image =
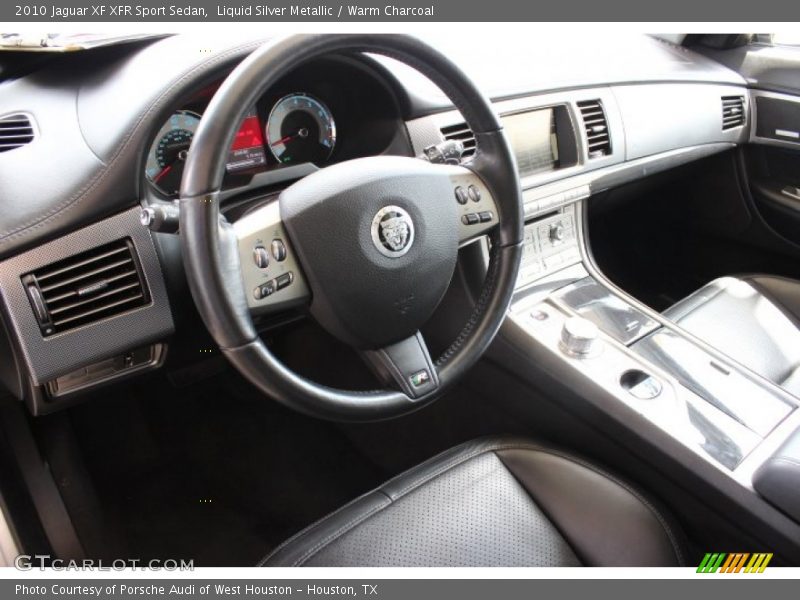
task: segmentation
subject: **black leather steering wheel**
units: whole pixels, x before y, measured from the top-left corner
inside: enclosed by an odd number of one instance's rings
[[[441,53],[413,38],[401,35],[354,34],[350,35],[299,35],[274,40],[259,48],[233,70],[212,99],[197,130],[188,155],[181,188],[180,233],[185,270],[198,311],[223,353],[243,375],[268,395],[299,411],[330,420],[369,421],[405,414],[431,402],[469,370],[487,348],[502,323],[511,298],[521,254],[523,227],[521,191],[514,158],[492,106],[462,71]],[[220,213],[220,194],[227,153],[240,121],[259,96],[294,68],[310,60],[330,53],[368,52],[393,57],[424,73],[450,97],[476,135],[477,153],[466,165],[438,165],[416,158],[387,156],[357,159],[329,166],[305,177],[282,192],[277,200],[230,224]],[[307,305],[312,316],[330,333],[360,351],[387,388],[369,392],[332,389],[303,378],[283,365],[257,336],[252,315],[282,310],[300,304]],[[459,245],[488,234],[491,246],[488,271],[472,315],[452,345],[436,361],[431,358],[419,330],[431,316],[453,277]],[[465,205],[456,200],[455,188],[469,192]]]

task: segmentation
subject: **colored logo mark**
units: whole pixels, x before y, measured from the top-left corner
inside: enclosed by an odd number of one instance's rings
[[[773,553],[706,553],[696,572],[699,573],[763,573],[767,567],[773,556]]]

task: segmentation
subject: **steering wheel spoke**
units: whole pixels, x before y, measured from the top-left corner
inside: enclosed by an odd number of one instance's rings
[[[464,167],[456,166],[449,166],[449,176],[453,191],[453,198],[448,200],[455,202],[458,208],[458,225],[459,244],[463,246],[485,235],[499,224],[499,218],[497,205],[490,189],[476,173]]]
[[[280,217],[280,213],[278,201],[274,201],[245,215],[233,224],[233,230],[236,235],[242,275],[250,311],[255,315],[281,311],[290,308],[307,304],[311,296],[307,282],[301,267]]]
[[[425,342],[420,332],[405,339],[376,350],[367,350],[362,352],[363,357],[382,382],[388,385],[393,383],[403,391],[412,401],[436,390],[439,385],[439,378]]]

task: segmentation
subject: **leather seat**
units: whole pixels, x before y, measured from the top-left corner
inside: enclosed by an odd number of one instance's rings
[[[639,491],[590,463],[524,440],[509,438],[490,438],[470,442],[443,453],[397,477],[348,504],[288,540],[260,563],[264,566],[680,566],[684,563],[678,528]]]
[[[787,278],[763,275],[747,275],[738,277],[724,277],[715,280],[676,304],[662,314],[690,333],[757,373],[795,395],[800,395],[800,282]]]

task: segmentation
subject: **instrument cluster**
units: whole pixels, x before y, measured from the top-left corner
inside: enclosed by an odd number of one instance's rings
[[[332,56],[308,64],[288,75],[264,93],[244,116],[228,151],[224,184],[226,188],[246,187],[255,174],[296,165],[311,164],[320,167],[354,158],[384,154],[412,154],[395,89],[384,73],[364,57]],[[179,193],[185,162],[203,113],[221,82],[217,81],[191,96],[166,120],[155,134],[145,161],[144,176],[156,193],[172,199]]]
[[[280,97],[263,113],[257,105],[250,109],[240,124],[228,154],[226,169],[228,174],[254,172],[276,166],[310,162],[320,166],[329,161],[336,148],[337,130],[334,116],[324,101],[307,92],[291,92]],[[144,175],[156,189],[166,196],[175,196],[179,192],[185,160],[202,115],[195,110],[181,109],[170,116],[157,133],[147,155]]]

